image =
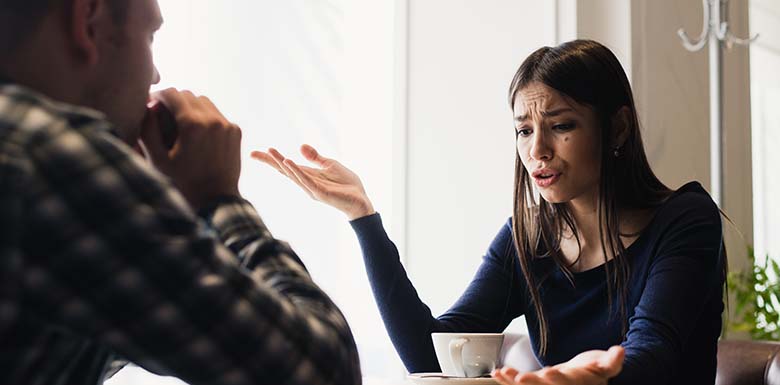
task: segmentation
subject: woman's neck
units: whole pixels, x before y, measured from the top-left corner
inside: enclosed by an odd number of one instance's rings
[[[567,204],[576,226],[577,235],[583,247],[587,245],[591,245],[600,243],[599,239],[601,232],[599,226],[599,221],[598,198],[595,197],[591,198],[583,198],[572,200]],[[573,229],[568,229],[567,234],[573,236]]]
[[[573,266],[575,271],[586,270],[605,262],[605,254],[607,261],[614,257],[609,244],[609,235],[606,227],[607,221],[606,214],[598,211],[598,197],[586,200],[579,199],[570,201],[568,206],[576,227],[577,238],[574,237],[573,229],[566,229],[562,240],[561,249],[568,261],[577,263]],[[637,239],[639,235],[652,218],[653,210],[618,209],[618,229],[612,229],[619,231],[619,239],[625,249]],[[600,224],[599,215],[603,216]],[[603,250],[606,245],[608,250]]]

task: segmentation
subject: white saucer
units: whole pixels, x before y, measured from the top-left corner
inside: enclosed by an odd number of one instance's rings
[[[414,384],[425,385],[498,385],[498,382],[494,379],[489,377],[473,378],[453,378],[431,377],[423,377],[426,375],[430,375],[441,374],[439,373],[412,373],[407,376],[407,380]]]

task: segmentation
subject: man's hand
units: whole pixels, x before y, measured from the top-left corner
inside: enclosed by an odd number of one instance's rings
[[[552,367],[547,367],[534,372],[519,373],[516,369],[507,367],[494,371],[493,376],[501,385],[603,385],[607,384],[608,379],[616,376],[622,368],[624,356],[624,349],[619,346],[613,346],[608,351],[594,350],[581,353],[569,361]]]
[[[196,210],[218,196],[229,195],[238,196],[238,180],[240,173],[240,154],[241,132],[240,128],[227,120],[210,100],[204,96],[196,96],[188,91],[179,91],[175,89],[168,89],[151,95],[152,99],[161,102],[170,111],[177,125],[178,136],[170,149],[165,144],[161,133],[160,118],[153,112],[148,113],[141,131],[141,139],[154,165],[162,172],[169,176],[192,206]]]

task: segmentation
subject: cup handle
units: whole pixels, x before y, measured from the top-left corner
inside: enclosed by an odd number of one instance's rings
[[[466,377],[466,375],[462,358],[462,351],[463,347],[469,340],[465,338],[458,338],[450,341],[449,345],[450,359],[452,363],[455,370],[457,376],[462,377]]]

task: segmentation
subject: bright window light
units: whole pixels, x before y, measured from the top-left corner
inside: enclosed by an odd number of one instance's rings
[[[364,375],[369,377],[402,378],[403,370],[384,329],[369,288],[356,238],[343,214],[312,200],[295,185],[273,170],[249,158],[250,150],[273,147],[299,161],[298,147],[303,143],[313,144],[325,155],[339,159],[361,175],[376,207],[392,207],[393,37],[393,2],[367,4],[357,0],[234,0],[227,2],[204,0],[159,0],[165,22],[155,39],[153,54],[163,80],[155,89],[171,88],[188,89],[211,98],[227,117],[241,126],[243,133],[241,192],[256,207],[275,237],[288,241],[301,257],[315,280],[333,299],[346,315],[359,347]],[[180,384],[178,380],[153,376],[138,368],[127,368],[108,381],[109,385],[153,384],[158,385]],[[389,229],[393,222],[392,213],[381,213]]]

